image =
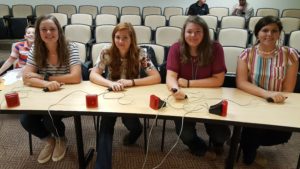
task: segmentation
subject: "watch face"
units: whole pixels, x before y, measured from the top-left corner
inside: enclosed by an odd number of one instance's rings
[[[48,81],[48,77],[49,78],[47,74],[44,75],[44,80]]]
[[[45,73],[44,78],[44,80],[49,81],[49,77],[53,74],[47,73]]]

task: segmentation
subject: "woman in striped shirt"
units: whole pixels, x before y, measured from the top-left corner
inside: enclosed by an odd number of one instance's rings
[[[81,64],[77,47],[75,44],[67,42],[63,33],[63,31],[58,21],[54,16],[46,15],[38,18],[36,22],[35,35],[36,38],[33,46],[29,53],[28,60],[23,73],[23,80],[25,85],[36,87],[43,88],[49,91],[55,91],[59,90],[61,85],[66,83],[69,84],[81,83]],[[38,156],[38,163],[45,163],[51,159],[54,161],[59,161],[65,156],[66,149],[65,126],[61,119],[66,116],[58,115],[54,115],[51,117],[48,115],[39,115],[23,114],[20,121],[23,127],[30,133],[36,136],[45,142],[46,144]]]
[[[237,69],[237,87],[249,93],[266,99],[267,101],[277,103],[283,103],[286,98],[283,92],[293,92],[296,84],[298,67],[298,54],[294,49],[278,45],[280,34],[282,30],[282,25],[278,17],[266,16],[258,21],[255,27],[254,33],[257,39],[257,43],[252,47],[244,50],[239,57]],[[261,146],[268,146],[280,144],[287,142],[290,138],[292,133],[266,129],[261,129],[246,127],[242,130],[241,145],[243,152],[243,159],[245,164],[249,165],[253,163],[255,159],[257,149]]]

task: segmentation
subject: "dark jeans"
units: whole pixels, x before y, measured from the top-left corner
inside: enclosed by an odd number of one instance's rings
[[[53,120],[53,123],[51,118],[48,114],[46,115],[38,115],[26,114],[22,114],[20,118],[20,121],[25,130],[29,131],[28,132],[41,139],[45,138],[51,135],[52,134],[56,137],[64,137],[65,135],[65,126],[61,119],[65,117],[66,116],[54,115],[52,116]],[[55,124],[55,128],[54,126]]]
[[[111,116],[102,116],[100,127],[100,133],[98,143],[98,148],[97,152],[98,152],[96,161],[96,165],[95,169],[111,169],[112,167],[112,144],[113,140],[114,128],[116,120],[117,117]],[[132,117],[122,117],[122,121],[125,126],[130,132],[132,134],[140,134],[142,130],[142,125],[138,118]]]
[[[292,132],[281,131],[266,129],[261,129],[246,127],[244,127],[242,131],[241,138],[241,148],[247,152],[247,150],[255,150],[259,148],[259,146],[269,146],[281,144],[288,142],[292,134]]]
[[[196,126],[196,122],[190,121],[186,121],[185,119],[182,132],[180,137],[184,144],[188,146],[192,152],[199,151],[206,151],[207,147],[205,143],[197,134],[195,126]],[[205,122],[205,126],[207,134],[208,134],[213,145],[219,146],[223,145],[225,141],[229,139],[231,133],[229,128],[227,125],[213,124],[206,124]],[[176,129],[176,133],[179,135],[181,127],[182,121],[180,120],[174,120]],[[205,149],[206,150],[201,150],[201,149]]]

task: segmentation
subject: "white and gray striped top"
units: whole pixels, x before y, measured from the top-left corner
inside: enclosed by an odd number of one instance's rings
[[[40,74],[50,73],[53,75],[59,75],[66,74],[70,73],[70,68],[71,66],[81,64],[80,58],[79,57],[79,53],[77,45],[74,43],[69,43],[68,48],[69,48],[70,56],[69,64],[60,66],[61,65],[52,65],[47,63],[46,67],[37,67],[36,63],[35,63],[33,54],[34,48],[34,46],[32,46],[28,56],[27,64],[31,65],[37,68],[37,73]]]

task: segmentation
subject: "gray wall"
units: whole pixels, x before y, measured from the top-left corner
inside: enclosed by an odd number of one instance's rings
[[[109,5],[113,5],[121,7],[124,6],[138,6],[142,7],[147,6],[159,6],[163,7],[170,6],[180,6],[186,8],[197,0],[49,0],[1,0],[1,4],[13,5],[16,4],[29,4],[34,6],[40,4],[48,4],[50,3],[54,5],[65,4],[73,4],[77,6],[82,5],[94,5],[98,6]],[[281,10],[287,8],[300,8],[300,0],[247,0],[253,6],[255,10],[258,8],[266,7],[271,8],[276,8]],[[231,8],[234,4],[238,2],[238,0],[206,0],[207,4],[211,7],[227,7]]]

